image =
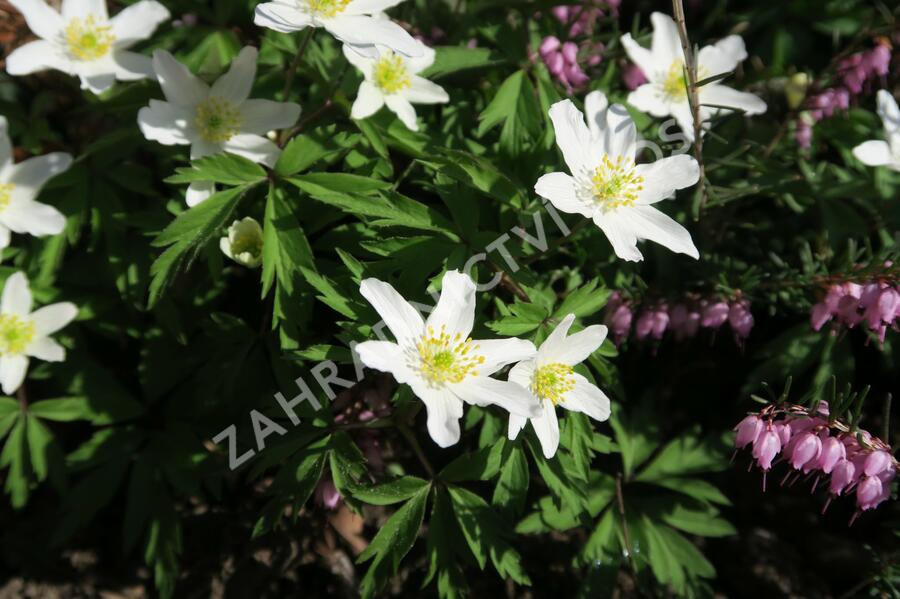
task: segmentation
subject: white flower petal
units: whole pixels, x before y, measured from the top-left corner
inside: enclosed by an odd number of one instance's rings
[[[11,237],[11,233],[10,229],[0,223],[0,250],[4,249],[10,245]]]
[[[62,57],[54,44],[44,40],[38,40],[23,45],[17,48],[7,57],[5,65],[7,73],[14,76],[21,76],[48,69],[54,69],[73,74],[72,66],[69,61]]]
[[[271,167],[275,165],[282,150],[277,145],[267,138],[259,135],[246,133],[242,133],[234,136],[222,145],[223,149],[228,152],[239,155],[255,162]]]
[[[35,340],[30,344],[26,350],[26,355],[50,362],[62,362],[65,358],[65,350],[58,342],[51,338],[47,337],[43,337]]]
[[[632,37],[629,32],[620,37],[620,41],[629,59],[640,68],[647,78],[654,77],[661,71],[668,68],[671,61],[664,65],[657,63],[652,52],[648,49],[638,44]]]
[[[150,100],[149,106],[140,109],[138,113],[138,125],[146,139],[156,141],[165,145],[186,145],[192,143],[188,134],[188,130],[193,114],[189,109],[167,102],[156,100]]]
[[[276,2],[268,2],[257,5],[254,15],[254,23],[259,26],[266,27],[284,33],[290,33],[301,30],[313,24],[312,18],[309,14],[289,5]]]
[[[427,329],[432,330],[438,335],[443,330],[452,337],[458,333],[462,339],[468,338],[472,330],[474,321],[476,286],[470,277],[455,270],[449,270],[443,276],[440,297],[434,309],[430,314],[425,325]]]
[[[368,79],[371,77],[373,67],[379,54],[378,50],[374,48],[376,56],[370,56],[368,52],[362,51],[360,47],[347,44],[342,44],[342,52],[349,63],[362,72],[365,78]]]
[[[714,105],[718,107],[724,107],[742,111],[749,115],[761,114],[766,111],[767,105],[761,98],[751,93],[739,91],[723,85],[713,83],[700,87],[699,92],[699,101],[701,105]]]
[[[677,253],[683,253],[695,259],[699,259],[699,253],[693,242],[690,234],[687,229],[667,215],[652,206],[637,205],[624,212],[632,226],[632,230],[638,238],[653,241]]]
[[[263,99],[250,99],[241,104],[240,109],[243,119],[241,131],[249,133],[264,135],[270,131],[287,128],[296,124],[301,112],[300,105],[290,102],[279,102]]]
[[[60,32],[64,26],[64,21],[60,13],[53,9],[43,0],[9,0],[11,4],[22,13],[30,30],[35,34],[40,37],[47,40],[53,40]]]
[[[21,316],[26,316],[30,313],[32,305],[32,297],[29,286],[28,280],[24,272],[18,271],[6,279],[0,301],[0,313],[5,314],[13,314]]]
[[[387,19],[383,19],[357,15],[340,15],[333,18],[321,18],[322,26],[340,41],[356,46],[383,45],[406,56],[421,56],[423,52],[422,44],[416,40],[399,25]]]
[[[256,75],[258,51],[255,47],[245,46],[233,60],[228,71],[214,82],[210,91],[210,95],[224,99],[234,104],[239,104],[248,99]]]
[[[65,216],[52,206],[34,201],[18,201],[10,204],[0,215],[0,222],[16,233],[25,233],[35,236],[55,235],[61,233],[65,228],[66,221]]]
[[[41,156],[33,157],[13,166],[9,170],[9,182],[27,189],[37,191],[51,178],[65,171],[71,166],[73,159],[71,155],[63,152],[55,152]]]
[[[900,131],[900,108],[893,96],[889,91],[882,89],[877,94],[877,111],[883,122],[885,130],[890,136]]]
[[[540,413],[539,401],[525,388],[514,382],[503,381],[483,376],[468,377],[461,382],[449,386],[453,393],[463,401],[472,405],[482,406],[497,405],[509,412],[528,417],[534,417]]]
[[[373,278],[362,280],[360,287],[360,293],[373,307],[383,320],[385,324],[401,345],[406,346],[415,344],[423,334],[425,329],[425,324],[419,312],[408,303],[390,284]]]
[[[416,113],[414,108],[407,99],[397,94],[391,94],[384,96],[385,103],[390,110],[395,113],[401,122],[409,129],[413,131],[418,131],[418,126],[416,118]]]
[[[407,357],[403,349],[396,343],[385,341],[366,341],[355,346],[355,350],[359,356],[361,361],[366,367],[392,374],[398,383],[405,384],[413,382],[418,376],[409,368]]]
[[[892,158],[890,146],[887,142],[880,140],[869,140],[853,148],[853,155],[861,162],[870,166],[882,166],[888,164]]]
[[[600,139],[603,130],[607,124],[607,120],[605,112],[609,105],[607,96],[601,91],[591,91],[585,98],[584,102],[587,124],[593,139]]]
[[[536,354],[536,348],[531,341],[515,338],[506,338],[504,339],[480,340],[475,342],[478,348],[472,351],[476,354],[482,356],[486,359],[477,369],[479,375],[488,376],[510,364],[531,358]]]
[[[209,87],[169,53],[163,50],[156,50],[153,55],[153,67],[161,87],[166,98],[169,102],[183,107],[194,108],[208,97]]]
[[[672,104],[663,90],[661,86],[655,83],[645,83],[630,93],[627,98],[627,102],[639,110],[658,118],[667,116],[672,114]]]
[[[384,104],[384,95],[378,87],[369,81],[364,80],[361,83],[357,93],[357,97],[353,104],[351,111],[351,117],[354,119],[364,119],[376,113]]]
[[[575,386],[565,397],[561,405],[566,409],[583,413],[595,420],[602,421],[607,420],[610,414],[610,401],[606,394],[578,373],[574,373]]]
[[[460,437],[460,429],[459,420],[463,414],[463,403],[449,391],[445,389],[428,389],[422,394],[418,396],[426,406],[427,418],[427,427],[429,434],[438,446],[445,448],[457,443]]]
[[[130,81],[146,79],[155,79],[155,74],[151,58],[142,54],[125,50],[114,50],[112,58],[114,73],[117,80],[124,81]]]
[[[61,10],[63,18],[67,21],[73,18],[85,18],[92,15],[96,18],[104,20],[108,20],[108,14],[105,0],[62,0],[62,8]]]
[[[437,104],[449,102],[449,96],[445,90],[440,86],[428,80],[418,76],[412,76],[410,88],[402,92],[406,99],[413,104]]]
[[[541,415],[531,418],[530,421],[541,444],[543,455],[548,459],[552,458],[555,454],[558,448],[560,437],[558,420],[554,404],[548,400],[543,400],[541,403]]]
[[[526,417],[510,413],[509,416],[507,436],[509,440],[515,440],[520,432],[529,421]]]
[[[731,35],[722,39],[713,45],[702,48],[698,54],[697,61],[700,68],[710,77],[734,71],[739,63],[745,60],[748,56],[744,41],[739,35]]]
[[[566,213],[579,214],[586,217],[591,217],[593,213],[593,206],[579,199],[574,178],[565,173],[557,172],[541,176],[535,184],[535,192],[542,197],[550,201],[553,206]]]
[[[78,309],[76,305],[70,302],[61,302],[40,308],[32,313],[30,317],[35,327],[35,337],[45,337],[53,334],[68,325],[71,321],[75,319],[78,313]]]
[[[26,375],[29,363],[28,357],[21,355],[6,354],[0,357],[0,385],[3,391],[7,395],[13,395],[22,384]]]
[[[602,325],[592,325],[575,334],[566,336],[570,326],[574,319],[574,315],[569,314],[539,348],[538,364],[547,364],[560,363],[570,366],[576,365],[584,361],[601,346],[607,335],[607,327]]]
[[[112,32],[116,39],[115,44],[120,47],[127,47],[139,41],[149,39],[159,25],[170,18],[170,12],[161,4],[153,0],[142,0],[125,8],[124,8],[111,19]]]
[[[507,380],[518,384],[524,388],[528,389],[530,387],[536,364],[535,360],[531,359],[527,359],[519,362],[510,369]]]
[[[675,119],[688,141],[693,142],[694,138],[694,122],[692,113],[688,101],[674,103],[670,105],[671,114]],[[703,123],[703,116],[702,112],[707,110],[701,106],[701,123]]]
[[[552,104],[549,110],[549,115],[554,127],[557,145],[562,153],[565,161],[573,175],[577,175],[585,169],[592,169],[597,161],[592,160],[591,153],[591,136],[582,114],[569,99]]]
[[[224,152],[224,144],[221,143],[209,142],[201,137],[194,138],[192,135],[191,139],[190,156],[191,161],[204,157]]]
[[[676,190],[692,186],[699,180],[699,165],[694,157],[684,154],[659,159],[653,163],[636,165],[635,173],[643,177],[642,189],[638,195],[638,203],[647,205],[652,204],[672,196]]]
[[[189,187],[187,188],[185,200],[188,207],[192,207],[208,199],[216,192],[215,183],[210,181],[195,181],[190,183]]]
[[[421,55],[406,57],[405,63],[410,73],[416,74],[431,66],[434,62],[436,57],[436,53],[434,49],[427,46],[419,41]]]
[[[111,68],[110,72],[83,74],[80,75],[81,89],[89,90],[96,95],[98,95],[108,90],[114,85],[116,80],[114,68]]]
[[[684,54],[677,26],[673,18],[668,15],[659,12],[655,12],[650,15],[653,31],[651,47],[654,63],[665,70],[663,75],[667,72],[673,62],[678,61],[684,62]],[[654,80],[650,73],[645,73],[648,79]]]
[[[622,156],[627,159],[633,159],[636,152],[637,133],[635,125],[625,107],[620,104],[614,104],[605,111],[606,123],[603,132],[603,145],[602,152],[611,156]]]
[[[382,12],[399,4],[405,0],[352,0],[348,5],[342,14],[353,15],[370,15]]]
[[[630,225],[621,215],[622,211],[605,213],[598,211],[594,215],[593,221],[605,234],[613,248],[615,254],[620,258],[627,261],[643,261],[643,256],[636,246],[637,238]]]

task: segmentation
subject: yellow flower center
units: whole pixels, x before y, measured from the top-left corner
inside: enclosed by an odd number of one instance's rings
[[[452,336],[446,332],[446,327],[442,326],[439,334],[435,334],[434,328],[428,327],[426,334],[417,345],[420,361],[420,368],[424,377],[436,384],[453,383],[459,383],[470,375],[475,375],[475,369],[486,361],[484,357],[473,352],[480,346],[474,345],[471,338],[463,339],[459,333]]]
[[[236,256],[246,252],[250,254],[253,258],[257,258],[262,253],[263,242],[262,238],[254,232],[249,232],[241,235],[237,235],[231,245],[232,254]]]
[[[591,178],[593,199],[606,211],[622,207],[628,207],[633,206],[639,193],[643,188],[644,178],[636,173],[634,161],[619,155],[613,162],[608,155],[604,155],[600,165],[595,168]]]
[[[333,17],[340,13],[344,12],[352,0],[308,0],[309,11],[319,16],[328,17]]]
[[[109,25],[100,25],[92,14],[84,19],[72,17],[65,29],[65,38],[69,52],[74,58],[83,61],[90,61],[98,59],[108,54],[116,38],[111,32],[113,28]]]
[[[663,83],[663,91],[670,99],[677,100],[687,100],[687,81],[684,64],[684,60],[677,59],[672,62],[669,68]],[[699,65],[697,75],[697,80],[701,81],[709,76],[708,70]]]
[[[411,86],[411,78],[402,58],[392,53],[387,54],[378,61],[374,67],[373,76],[376,85],[387,94],[392,94],[403,90]]]
[[[229,101],[215,96],[211,96],[198,105],[196,110],[195,123],[198,130],[203,139],[210,143],[221,143],[229,140],[238,133],[243,123],[243,117],[238,109]]]
[[[575,384],[572,367],[561,363],[553,363],[537,368],[532,379],[531,390],[538,398],[550,400],[555,405],[564,400],[564,396],[574,388]]]
[[[35,326],[31,321],[14,314],[0,314],[0,354],[22,354],[34,339],[35,335]]]
[[[10,183],[4,183],[0,185],[0,211],[4,210],[10,203],[12,199],[12,194],[15,188],[15,185]]]

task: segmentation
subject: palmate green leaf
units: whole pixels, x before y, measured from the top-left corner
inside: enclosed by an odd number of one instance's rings
[[[691,507],[685,503],[677,502],[669,505],[667,510],[659,517],[662,521],[680,530],[700,536],[714,537],[729,536],[737,533],[736,529],[727,521],[718,516],[718,510],[710,507],[695,506]]]
[[[517,301],[508,307],[511,315],[486,323],[488,327],[499,335],[510,336],[521,336],[538,328],[550,314],[546,308],[536,304],[527,304]]]
[[[597,289],[598,283],[598,279],[593,279],[567,295],[561,304],[553,314],[554,318],[563,318],[572,312],[576,317],[581,318],[592,315],[605,306],[611,294],[610,290],[603,288]]]
[[[654,484],[686,495],[702,502],[707,502],[722,505],[731,505],[730,500],[715,486],[701,479],[693,478],[672,477],[670,478],[656,478],[653,482]]]
[[[447,485],[456,518],[469,547],[483,570],[489,557],[501,578],[509,577],[520,584],[529,585],[530,581],[522,566],[520,554],[504,539],[502,523],[483,498],[467,490],[457,486]]]
[[[374,505],[388,505],[407,500],[418,492],[429,483],[421,478],[410,476],[404,476],[395,480],[369,487],[358,487],[353,490],[354,497],[366,503]]]
[[[287,464],[278,473],[273,484],[275,496],[263,509],[261,514],[255,523],[250,538],[256,538],[272,529],[281,519],[284,513],[286,504],[291,503],[296,513],[307,502],[321,479],[328,454],[325,449],[330,439],[326,438],[310,446],[309,450],[289,460]]]
[[[420,159],[420,162],[436,174],[449,177],[467,186],[490,196],[502,204],[506,204],[521,207],[526,203],[529,196],[528,190],[515,183],[491,161],[464,151],[447,148],[438,148],[435,154]]]
[[[386,582],[391,575],[395,573],[402,559],[412,547],[423,521],[428,497],[431,489],[430,483],[426,483],[400,508],[389,518],[369,545],[358,557],[357,563],[372,561],[360,585],[360,591],[363,597],[372,597]]]
[[[615,433],[616,441],[622,457],[625,475],[630,477],[636,468],[648,458],[658,446],[658,427],[652,419],[641,419],[639,426],[636,422],[636,416],[628,417],[613,409],[609,422]]]
[[[349,173],[331,172],[319,172],[294,176],[291,181],[303,183],[311,188],[321,188],[335,192],[365,194],[381,190],[387,190],[392,187],[392,183],[372,178]]]
[[[327,305],[341,314],[353,320],[358,320],[358,316],[357,312],[358,304],[354,305],[349,298],[347,294],[338,290],[334,283],[327,277],[307,268],[301,266],[300,270],[308,283],[321,294],[316,297]]]
[[[23,507],[27,501],[29,491],[28,468],[28,451],[26,427],[26,418],[19,418],[12,429],[0,455],[0,468],[9,467],[6,477],[5,490],[9,494],[12,506],[17,509]]]
[[[283,177],[294,175],[321,161],[326,162],[331,162],[350,150],[360,139],[360,135],[343,132],[325,132],[320,129],[311,133],[296,136],[289,141],[282,152],[274,168],[275,173]]]
[[[492,504],[501,510],[513,513],[519,513],[524,506],[529,485],[529,471],[527,459],[520,445],[510,444],[509,454],[503,464],[493,493]]]
[[[263,235],[262,297],[266,296],[277,277],[278,283],[288,295],[294,294],[300,267],[316,271],[313,252],[298,220],[294,213],[284,192],[273,184],[269,188],[264,217]]]
[[[459,456],[441,470],[438,477],[443,481],[454,482],[481,480],[490,480],[497,476],[502,466],[505,442],[502,438],[498,443],[482,447],[475,452],[465,453]]]
[[[675,476],[724,470],[729,466],[722,450],[725,444],[699,438],[699,430],[687,431],[666,445],[660,453],[644,468],[637,473],[636,481],[651,482],[661,478],[670,478]]]
[[[237,186],[251,184],[260,182],[266,178],[266,171],[259,165],[243,157],[227,153],[220,153],[193,160],[191,166],[176,169],[176,174],[166,179],[167,183],[179,184],[200,181],[205,182],[209,181],[230,186]]]
[[[451,599],[467,596],[468,588],[458,557],[468,550],[464,544],[463,536],[455,519],[451,502],[445,488],[437,488],[434,493],[432,511],[428,526],[427,545],[427,553],[429,561],[429,568],[423,583],[423,588],[431,582],[437,574],[439,596],[443,599]]]
[[[480,115],[480,123],[476,135],[480,137],[493,128],[511,118],[515,117],[518,100],[527,81],[525,71],[519,70],[508,77],[500,86],[490,103]]]
[[[383,191],[375,195],[359,195],[355,193],[341,192],[322,186],[315,180],[309,179],[309,175],[286,179],[317,200],[335,207],[353,216],[364,216],[373,218],[372,224],[378,226],[401,226],[439,232],[456,242],[460,238],[452,231],[452,224],[442,215],[433,209],[395,192]],[[349,180],[343,179],[341,184],[347,184]]]
[[[250,184],[228,189],[218,192],[205,201],[182,213],[152,242],[156,247],[169,246],[151,266],[152,279],[148,304],[151,308],[156,305],[165,290],[173,281],[182,268],[186,268],[213,237],[220,233],[243,196],[254,186]]]

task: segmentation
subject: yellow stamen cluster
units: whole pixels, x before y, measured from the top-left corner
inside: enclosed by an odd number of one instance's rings
[[[676,59],[670,66],[667,72],[666,77],[663,83],[663,89],[666,95],[674,99],[686,97],[687,91],[687,87],[684,68],[684,61]]]
[[[402,58],[392,53],[388,53],[377,62],[374,68],[373,77],[376,85],[386,94],[393,94],[408,88],[411,86],[411,78]]]
[[[231,252],[236,256],[246,252],[250,254],[253,258],[257,258],[262,253],[263,245],[263,239],[253,231],[241,235],[237,235],[231,243]]]
[[[565,395],[574,389],[575,380],[572,367],[561,363],[554,363],[538,367],[532,378],[531,390],[538,398],[550,400],[554,406],[564,399]]]
[[[639,194],[643,189],[644,178],[636,173],[634,161],[619,155],[613,162],[608,155],[604,155],[600,165],[596,167],[591,178],[592,186],[591,190],[594,199],[605,210],[611,210],[616,208],[633,206]]]
[[[4,183],[0,185],[0,211],[6,208],[10,203],[12,199],[12,195],[15,185],[10,183]]]
[[[221,143],[229,140],[238,133],[243,123],[243,117],[238,109],[229,101],[215,96],[211,96],[198,105],[196,110],[195,123],[198,130],[203,139],[210,143]]]
[[[0,354],[22,354],[34,339],[35,335],[35,326],[31,321],[14,314],[0,314]]]
[[[328,17],[333,17],[340,13],[344,12],[352,0],[308,0],[309,11],[319,16]]]
[[[446,326],[442,326],[439,334],[435,333],[433,327],[428,327],[426,334],[417,345],[420,359],[420,368],[423,376],[435,384],[458,383],[470,375],[475,375],[475,369],[485,362],[485,357],[474,353],[480,347],[473,344],[471,338],[462,339],[459,332],[452,336],[446,331]]]
[[[65,29],[65,39],[70,54],[75,58],[82,61],[90,61],[98,59],[106,55],[115,41],[115,37],[111,32],[113,28],[109,25],[100,25],[92,14],[84,19],[76,18],[71,19]]]

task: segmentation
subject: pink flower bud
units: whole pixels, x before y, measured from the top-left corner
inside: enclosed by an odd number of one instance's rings
[[[315,495],[316,501],[323,507],[330,510],[336,509],[342,500],[342,496],[338,491],[330,478],[325,478],[320,481],[316,488]]]
[[[632,323],[633,315],[631,309],[625,304],[621,304],[617,306],[608,314],[606,322],[610,329],[617,343],[618,343],[628,335]]]
[[[818,331],[833,317],[831,311],[825,303],[818,303],[813,306],[810,317],[810,323],[813,330]]]
[[[539,51],[542,57],[550,54],[556,51],[560,47],[561,43],[557,37],[553,36],[545,37],[540,46]]]
[[[562,54],[564,58],[568,63],[573,64],[577,64],[577,60],[578,46],[574,43],[569,41],[562,44]]]
[[[754,442],[764,428],[763,420],[756,415],[751,414],[745,417],[734,429],[737,433],[735,440],[735,447],[741,449],[750,443]]]
[[[744,300],[732,304],[729,310],[728,319],[731,327],[739,339],[744,339],[748,337],[751,330],[754,325],[754,319],[750,311],[748,302]]]
[[[654,312],[645,309],[639,316],[635,326],[635,336],[638,340],[642,340],[649,336],[653,329],[654,323]]]
[[[882,495],[883,489],[882,481],[876,476],[864,476],[858,485],[856,492],[857,506],[863,511],[869,510],[877,506]]]
[[[776,431],[778,434],[781,441],[782,447],[788,444],[792,436],[792,426],[788,423],[776,423],[775,426]]]
[[[560,22],[564,24],[568,22],[570,14],[569,7],[570,6],[563,5],[559,6],[556,6],[551,9],[551,14]]]
[[[701,316],[701,327],[717,329],[728,320],[729,312],[729,305],[723,301],[708,302],[702,309]]]
[[[623,68],[622,75],[623,83],[628,90],[633,91],[647,82],[647,80],[642,70],[636,64],[629,64]]]
[[[841,495],[843,491],[855,481],[856,475],[856,469],[851,461],[845,459],[839,460],[832,470],[829,486],[830,493],[834,495]]]
[[[861,321],[862,317],[858,312],[859,298],[849,294],[841,298],[838,304],[837,315],[846,326],[852,328]]]
[[[562,74],[565,66],[565,62],[562,55],[557,52],[547,55],[544,59],[548,69],[551,74],[558,77]]]
[[[831,474],[838,462],[846,459],[846,448],[837,438],[828,436],[822,440],[822,447],[818,462],[818,466],[825,474]]]
[[[655,308],[652,313],[652,330],[651,332],[654,339],[661,340],[669,324],[669,315],[665,304],[662,304]]]
[[[876,476],[888,469],[893,467],[891,455],[884,450],[877,450],[872,452],[866,457],[863,468],[865,475],[870,476]]]
[[[781,449],[781,442],[778,434],[770,424],[759,436],[754,442],[752,454],[762,469],[767,471],[771,468],[772,462],[775,457]]]
[[[807,431],[799,435],[793,445],[790,457],[791,466],[795,469],[799,469],[811,461],[817,461],[821,453],[822,447],[822,443],[818,436],[811,432]]]

